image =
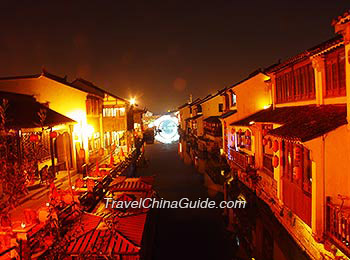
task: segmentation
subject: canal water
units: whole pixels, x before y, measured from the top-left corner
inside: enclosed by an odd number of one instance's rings
[[[214,259],[223,260],[259,259],[263,260],[308,259],[292,240],[289,235],[272,215],[268,208],[246,189],[241,185],[231,186],[233,197],[244,194],[249,206],[245,209],[235,209],[234,214],[234,225],[227,229],[227,219],[222,209],[159,209],[157,216],[157,226],[153,260],[192,259],[210,260]],[[214,181],[205,173],[206,161],[198,158],[194,164],[193,154],[186,150],[185,144],[179,149],[178,143],[168,144],[155,143],[146,146],[145,155],[148,161],[148,167],[137,169],[137,175],[145,176],[152,175],[156,176],[155,187],[161,198],[168,200],[179,200],[183,198],[194,200],[209,198],[218,202],[223,200],[222,186],[218,184],[218,180]]]

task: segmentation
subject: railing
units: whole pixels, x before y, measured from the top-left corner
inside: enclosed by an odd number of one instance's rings
[[[348,256],[350,256],[350,209],[348,208],[343,209],[343,205],[337,205],[332,203],[330,197],[327,197],[326,212],[326,233],[327,237],[331,239],[334,244],[338,247]]]
[[[238,152],[230,148],[230,159],[237,165],[241,168],[245,170],[248,167],[249,155]]]

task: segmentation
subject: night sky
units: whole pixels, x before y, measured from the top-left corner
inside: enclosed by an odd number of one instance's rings
[[[196,98],[212,93],[245,77],[257,68],[268,66],[333,37],[332,19],[340,15],[350,7],[346,1],[215,1],[208,3],[201,1],[102,1],[26,1],[1,1],[0,32],[0,76],[14,76],[40,73],[42,66],[51,73],[63,76],[67,75],[69,80],[80,77],[93,82],[97,85],[125,98],[136,96],[139,104],[157,113],[176,108],[187,100],[190,93]]]

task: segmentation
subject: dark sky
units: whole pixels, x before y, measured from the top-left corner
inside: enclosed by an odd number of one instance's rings
[[[96,1],[3,1],[1,2],[0,31],[0,76],[26,75],[39,73],[42,67],[55,74],[63,76],[68,74],[68,80],[72,80],[76,77],[82,77],[125,98],[136,96],[141,106],[145,106],[154,112],[161,112],[177,107],[185,102],[191,92],[194,97],[201,97],[240,80],[259,67],[265,67],[333,37],[332,19],[340,15],[350,7],[347,1],[228,1],[169,1],[123,1],[119,0],[107,1],[102,0]]]

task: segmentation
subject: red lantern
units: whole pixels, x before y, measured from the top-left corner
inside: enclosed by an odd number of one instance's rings
[[[279,150],[279,142],[276,140],[274,140],[273,145],[273,151],[276,152]]]
[[[267,144],[269,149],[273,148],[272,147],[272,143],[271,139],[268,139]]]
[[[30,140],[31,142],[35,142],[39,141],[39,136],[36,134],[31,134],[30,136]]]
[[[242,134],[242,130],[240,128],[238,132],[240,134]]]
[[[267,139],[265,138],[263,138],[262,142],[264,147],[265,146],[267,145]]]
[[[245,132],[245,136],[249,137],[250,135],[251,137],[251,134],[249,130],[246,130]]]
[[[57,135],[58,135],[56,131],[52,131],[51,133],[50,131],[50,138],[52,138],[52,139],[57,137]]]
[[[279,160],[278,156],[275,155],[273,158],[273,167],[276,168],[277,168],[279,164]]]

